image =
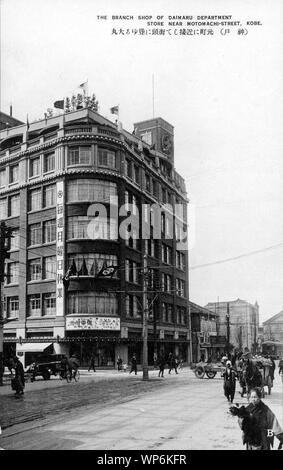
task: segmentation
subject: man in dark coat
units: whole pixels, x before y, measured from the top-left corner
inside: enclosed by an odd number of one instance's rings
[[[130,375],[133,372],[135,372],[135,375],[137,375],[137,361],[136,356],[134,353],[131,359],[131,366]]]
[[[169,369],[168,373],[170,374],[172,369],[174,369],[176,374],[178,374],[177,368],[178,364],[176,359],[174,355],[170,352],[168,358],[168,363]]]
[[[226,363],[226,368],[224,374],[223,372],[224,384],[224,394],[229,402],[233,403],[235,393],[236,383],[236,373],[234,369],[232,367],[231,361],[228,360]]]
[[[14,359],[15,369],[15,396],[18,397],[24,394],[25,380],[24,374],[24,370],[23,366],[21,362],[17,356],[16,355]]]
[[[96,372],[95,365],[95,357],[93,353],[90,358],[88,371],[94,370],[92,371]]]
[[[159,368],[159,372],[158,376],[160,377],[164,377],[164,371],[166,363],[166,359],[165,359],[164,355],[161,355],[158,360],[157,363],[158,361]]]

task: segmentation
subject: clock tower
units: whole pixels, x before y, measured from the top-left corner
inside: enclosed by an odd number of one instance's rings
[[[140,122],[134,124],[135,135],[140,138],[155,149],[163,154],[165,159],[173,165],[174,163],[174,127],[166,121],[160,117]]]

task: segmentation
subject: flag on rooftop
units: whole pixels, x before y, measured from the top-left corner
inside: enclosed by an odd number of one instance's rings
[[[63,100],[59,100],[54,102],[54,108],[63,109],[64,109],[64,98]]]
[[[111,114],[117,114],[118,116],[119,112],[119,105],[112,107],[110,109]]]
[[[28,116],[27,114],[27,119],[26,123],[27,127],[27,130],[29,130],[30,124],[29,123]]]

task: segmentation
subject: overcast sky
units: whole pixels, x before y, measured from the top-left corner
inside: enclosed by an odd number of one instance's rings
[[[101,114],[113,120],[108,109],[119,103],[121,120],[125,129],[132,131],[134,122],[160,116],[172,124],[175,130],[175,163],[177,171],[185,178],[191,203],[196,207],[196,242],[190,253],[190,296],[192,301],[204,305],[208,302],[233,300],[240,298],[253,303],[257,300],[260,307],[260,320],[263,321],[283,309],[283,191],[282,187],[283,165],[282,153],[283,127],[283,4],[281,0],[194,1],[80,0],[1,0],[1,110],[7,113],[12,102],[14,116],[25,121],[27,113],[30,121],[41,118],[54,101],[78,92],[78,85],[87,80],[90,93],[94,92],[99,100]],[[167,15],[232,15],[232,21],[239,21],[247,34],[239,35],[237,26],[224,26],[231,31],[225,35],[220,35],[220,28],[213,28],[214,35],[175,35],[173,31],[181,27],[168,26]],[[164,36],[126,34],[126,30],[152,29],[145,21],[137,20],[137,15],[164,16]],[[134,21],[111,20],[112,15],[134,15]],[[262,26],[246,26],[248,20],[261,21]],[[184,28],[198,31],[209,27],[187,26],[184,20]],[[112,34],[112,28],[124,30],[125,34]],[[96,15],[107,15],[107,20],[98,20]],[[152,78],[154,74],[154,110]]]

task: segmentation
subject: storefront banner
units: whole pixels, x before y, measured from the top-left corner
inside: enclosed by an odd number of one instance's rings
[[[66,330],[120,330],[120,318],[114,317],[100,317],[92,316],[82,317],[76,316],[78,317],[72,317],[70,318],[66,317]]]

